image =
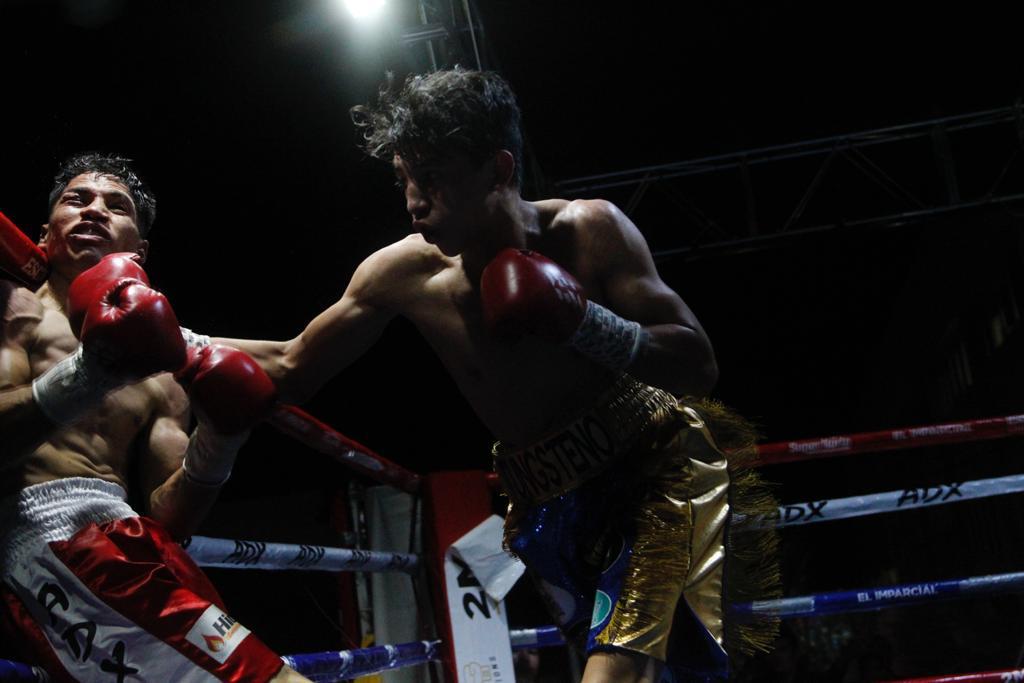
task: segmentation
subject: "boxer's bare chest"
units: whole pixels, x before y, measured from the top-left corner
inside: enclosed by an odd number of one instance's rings
[[[540,437],[554,428],[569,415],[574,415],[611,381],[606,372],[568,349],[541,339],[526,337],[512,341],[493,338],[484,328],[479,292],[460,266],[454,265],[436,273],[423,284],[419,301],[413,306],[409,316],[434,350],[480,418],[500,440],[511,443],[525,443]]]
[[[107,395],[99,406],[90,411],[72,426],[57,431],[32,454],[22,468],[23,486],[71,476],[97,477],[125,486],[138,441],[148,426],[153,411],[154,389],[152,379],[118,389]],[[37,377],[77,348],[78,342],[72,333],[65,317],[57,311],[47,311],[39,327],[35,343],[29,354],[32,378]]]

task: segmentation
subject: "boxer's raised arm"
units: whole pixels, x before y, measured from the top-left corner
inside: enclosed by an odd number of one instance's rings
[[[606,202],[586,202],[587,224],[596,242],[594,258],[607,307],[618,315],[641,324],[644,335],[644,341],[627,372],[641,380],[679,394],[703,396],[710,392],[717,380],[718,370],[712,346],[697,318],[679,295],[663,282],[658,273],[647,243],[635,225],[614,206]]]
[[[644,382],[681,395],[706,396],[718,378],[712,347],[694,315],[679,296],[659,278],[649,249],[636,227],[614,205],[598,200],[572,202],[565,210],[563,219],[576,230],[580,259],[591,275],[586,289],[571,272],[534,250],[507,248],[500,251],[482,271],[480,289],[484,323],[493,335],[512,339],[527,334],[569,347],[594,362],[616,372],[626,372]]]

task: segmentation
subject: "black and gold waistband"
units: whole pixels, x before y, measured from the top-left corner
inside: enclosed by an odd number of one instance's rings
[[[607,469],[610,465],[645,441],[654,437],[657,426],[676,410],[677,401],[671,394],[639,382],[623,374],[590,409],[556,432],[523,449],[506,451],[499,442],[495,444],[493,450],[495,469],[512,503],[519,505],[539,503],[572,490]]]

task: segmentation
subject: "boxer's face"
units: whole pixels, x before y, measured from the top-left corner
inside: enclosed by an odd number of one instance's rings
[[[486,165],[475,163],[466,154],[440,158],[428,158],[411,162],[397,155],[394,159],[395,173],[405,198],[407,211],[412,219],[412,229],[422,235],[426,241],[436,246],[445,254],[451,256],[461,253],[479,232],[487,217],[487,200],[491,189]]]
[[[85,173],[72,179],[54,205],[40,243],[46,250],[52,267],[66,274],[74,275],[95,264],[105,255],[117,252],[136,252],[144,259],[148,244],[139,234],[136,208],[127,187],[114,177],[96,173]]]

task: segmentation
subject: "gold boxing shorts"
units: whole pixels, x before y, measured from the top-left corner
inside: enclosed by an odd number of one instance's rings
[[[726,458],[717,446],[698,404],[691,406],[623,374],[593,407],[557,432],[525,449],[510,452],[495,444],[495,468],[511,501],[506,522],[508,547],[526,563],[547,605],[569,638],[586,639],[586,652],[624,650],[644,654],[667,663],[677,680],[721,680],[728,675],[728,660],[723,643],[723,572],[725,561],[725,530],[730,511],[730,475]]]

